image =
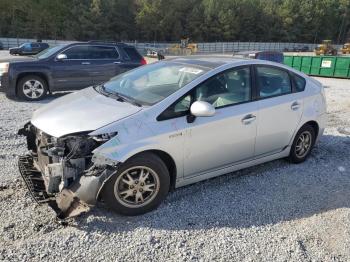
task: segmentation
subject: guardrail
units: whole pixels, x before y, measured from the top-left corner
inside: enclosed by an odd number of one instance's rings
[[[206,42],[197,43],[198,50],[197,53],[203,53],[201,54],[212,53],[223,53],[221,54],[243,51],[298,51],[304,48],[304,51],[312,51],[318,44],[302,43],[293,43],[271,42]],[[124,43],[126,43],[135,46],[142,54],[146,53],[148,49],[162,50],[165,54],[169,54],[169,49],[175,45],[180,43],[171,42],[173,43],[147,42],[128,41]],[[0,38],[0,40],[3,44],[4,48],[6,49],[17,46],[25,42],[36,42],[36,39],[18,38]],[[42,40],[42,42],[45,42],[51,45],[64,44],[75,42],[76,41],[54,40]],[[341,45],[334,45],[337,49],[341,49]]]

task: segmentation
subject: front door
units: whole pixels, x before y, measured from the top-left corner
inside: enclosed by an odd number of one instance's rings
[[[51,69],[54,89],[60,91],[81,89],[92,85],[93,81],[91,76],[91,72],[93,69],[93,65],[90,58],[89,54],[89,50],[87,45],[82,45],[80,46],[74,46],[66,50],[61,53],[66,55],[67,59],[54,61]]]
[[[167,109],[161,116],[169,121],[176,131],[180,131],[175,134],[184,136],[183,152],[184,174],[185,177],[195,176],[205,172],[221,168],[237,162],[244,161],[254,157],[254,149],[256,133],[256,118],[258,106],[256,102],[252,102],[252,89],[250,67],[245,67],[233,68],[212,77],[194,88],[182,98]],[[190,107],[192,101],[205,101],[212,104],[216,109],[215,115],[210,117],[198,117],[191,121],[186,121],[186,115],[189,115]]]

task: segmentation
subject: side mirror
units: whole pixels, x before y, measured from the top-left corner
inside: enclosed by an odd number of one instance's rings
[[[67,55],[62,53],[58,55],[57,55],[56,59],[59,61],[61,61],[67,59]]]
[[[191,105],[190,110],[192,115],[198,117],[209,117],[215,115],[215,109],[212,105],[207,102],[203,101],[196,101]]]

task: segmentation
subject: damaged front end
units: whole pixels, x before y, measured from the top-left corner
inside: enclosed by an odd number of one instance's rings
[[[95,205],[101,190],[104,184],[117,170],[118,163],[105,163],[101,164],[96,161],[92,161],[93,150],[109,139],[109,137],[96,137],[90,136],[86,133],[68,135],[60,138],[53,137],[45,133],[38,129],[29,122],[24,127],[18,131],[18,134],[26,136],[28,149],[30,150],[30,154],[19,157],[19,168],[21,175],[27,186],[32,196],[37,203],[46,203],[55,210],[59,219],[63,219],[78,215],[83,212],[87,212],[91,206]]]

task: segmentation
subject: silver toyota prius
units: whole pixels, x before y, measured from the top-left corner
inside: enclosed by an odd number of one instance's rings
[[[323,87],[319,82],[287,66],[267,61],[218,57],[193,57],[175,58],[143,66],[115,77],[103,84],[91,87],[59,98],[37,110],[30,121],[18,133],[26,136],[29,153],[19,158],[20,172],[34,199],[39,203],[48,203],[57,213],[59,218],[71,217],[87,211],[100,199],[118,213],[125,215],[139,215],[156,208],[172,189],[276,159],[286,158],[293,163],[301,163],[306,159],[325,128],[326,104]]]

